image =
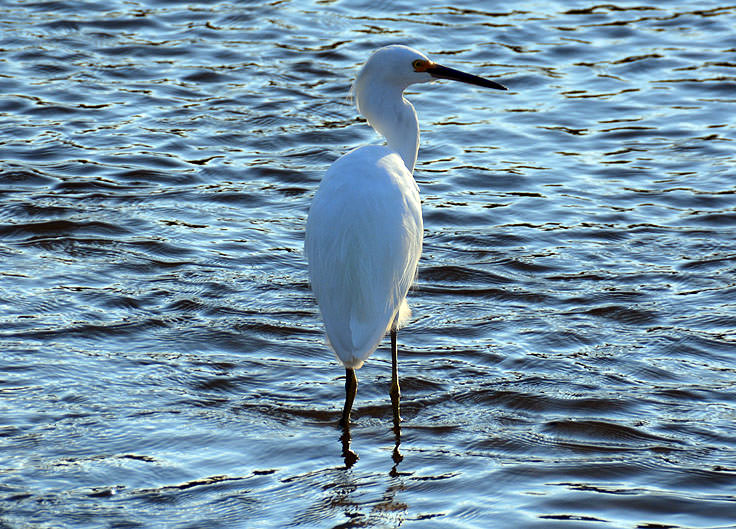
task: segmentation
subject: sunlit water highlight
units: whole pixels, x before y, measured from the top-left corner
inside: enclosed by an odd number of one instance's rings
[[[736,93],[736,7],[709,2],[664,4],[557,2],[419,4],[406,2],[6,2],[0,6],[0,258],[0,528],[164,527],[673,528],[736,527],[736,171],[733,154]],[[343,398],[343,371],[324,344],[319,317],[307,283],[302,241],[308,204],[326,167],[349,147],[378,141],[347,98],[351,80],[372,49],[395,42],[414,46],[445,64],[498,79],[511,89],[503,94],[443,82],[410,90],[423,130],[416,175],[424,199],[425,247],[416,286],[409,295],[415,319],[399,336],[404,423],[398,440],[391,429],[388,353],[384,345],[360,371],[350,448],[361,458],[348,469],[337,423]]]

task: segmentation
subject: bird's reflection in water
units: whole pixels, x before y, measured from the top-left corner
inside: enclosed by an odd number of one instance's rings
[[[340,439],[342,446],[342,456],[344,459],[346,468],[349,469],[356,463],[359,457],[351,448],[351,443],[352,439],[349,424],[343,426],[342,433]],[[395,441],[395,445],[392,454],[392,458],[394,465],[389,473],[393,477],[398,476],[398,466],[403,460],[403,456],[400,452],[399,448],[401,443],[401,429],[399,424],[395,422],[393,429]]]
[[[335,483],[323,485],[323,490],[329,490],[329,501],[320,501],[315,510],[323,514],[325,508],[335,509],[343,514],[349,521],[336,527],[401,527],[410,506],[399,498],[406,489],[405,479],[407,474],[399,471],[398,466],[403,460],[403,456],[400,452],[401,430],[396,424],[393,429],[395,443],[392,454],[393,466],[384,480],[380,479],[371,468],[359,469],[353,468],[359,457],[351,448],[351,431],[349,426],[341,426],[340,442],[345,466],[332,475]]]
[[[399,476],[398,467],[399,463],[403,462],[403,455],[399,452],[399,447],[401,443],[401,429],[399,423],[395,421],[393,429],[395,438],[395,445],[393,450],[392,457],[394,464],[389,474],[393,477]]]
[[[357,454],[350,448],[351,443],[351,439],[350,428],[349,424],[344,424],[342,434],[340,438],[342,445],[342,455],[345,462],[346,468],[351,468],[359,458]]]

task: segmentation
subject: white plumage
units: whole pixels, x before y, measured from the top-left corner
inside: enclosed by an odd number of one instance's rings
[[[427,82],[437,78],[451,79],[486,87],[506,89],[497,83],[436,64],[419,52],[405,46],[389,46],[377,50],[364,65],[353,86],[357,107],[376,131],[385,137],[387,146],[365,146],[348,152],[330,167],[313,199],[306,226],[305,251],[308,262],[310,281],[322,315],[330,345],[346,368],[346,400],[341,421],[346,427],[358,383],[354,372],[377,347],[385,334],[390,330],[392,337],[392,377],[391,394],[395,426],[399,423],[399,389],[397,367],[396,331],[409,314],[406,296],[415,276],[421,252],[423,228],[419,191],[413,177],[419,142],[419,126],[414,108],[403,96],[403,92],[410,84]]]
[[[376,348],[395,320],[415,276],[417,264],[421,253],[423,228],[418,187],[398,154],[383,146],[365,146],[350,152],[336,161],[327,172],[312,204],[308,220],[305,245],[312,287],[324,320],[329,343],[345,366],[358,369]]]

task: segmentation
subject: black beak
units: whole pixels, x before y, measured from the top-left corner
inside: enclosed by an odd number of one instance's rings
[[[431,67],[426,68],[426,72],[438,79],[448,79],[462,82],[474,85],[501,90],[507,90],[506,87],[496,82],[451,68],[443,66],[434,63]]]

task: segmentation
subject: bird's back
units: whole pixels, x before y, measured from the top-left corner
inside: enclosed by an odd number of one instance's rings
[[[416,183],[399,155],[384,146],[366,146],[349,152],[334,163],[327,172],[314,198],[307,223],[305,249],[309,265],[310,280],[322,314],[330,344],[345,365],[356,369],[374,351],[392,323],[414,279],[421,250],[423,231],[420,200]]]

